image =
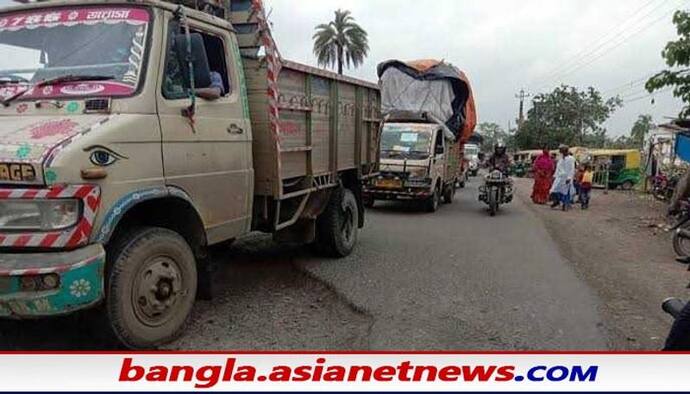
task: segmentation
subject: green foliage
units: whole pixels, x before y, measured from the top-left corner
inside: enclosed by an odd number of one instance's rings
[[[506,131],[498,124],[490,122],[485,122],[477,125],[477,132],[482,135],[483,139],[482,147],[482,151],[487,152],[493,151],[493,147],[497,142],[501,141],[510,149],[514,147],[514,140],[513,135]]]
[[[629,147],[638,148],[642,148],[647,135],[654,126],[651,115],[645,114],[647,115],[640,115],[633,126],[630,133],[629,143]]]
[[[645,86],[647,90],[651,93],[666,87],[672,87],[674,97],[680,98],[686,105],[678,116],[684,118],[690,115],[690,96],[690,59],[690,14],[685,11],[676,11],[673,17],[673,22],[676,26],[677,33],[679,37],[677,41],[669,41],[662,52],[662,56],[670,69],[665,70],[657,74],[648,80]]]
[[[622,106],[622,100],[618,97],[609,98],[605,100],[597,90],[591,87],[582,92],[574,87],[561,85],[549,93],[543,93],[536,95],[533,101],[533,106],[528,112],[527,118],[520,130],[516,133],[515,140],[520,149],[536,149],[546,146],[552,149],[563,143],[572,146],[603,146],[607,143],[606,130],[601,126],[616,109]]]
[[[368,38],[367,32],[357,24],[351,15],[350,11],[338,9],[335,13],[335,19],[327,24],[321,24],[315,27],[313,52],[317,58],[318,64],[325,67],[337,67],[338,73],[343,74],[343,65],[357,67],[362,64],[369,51]]]

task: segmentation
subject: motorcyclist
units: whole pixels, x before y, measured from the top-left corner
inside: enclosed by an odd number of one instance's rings
[[[508,176],[511,162],[509,157],[507,154],[507,150],[506,146],[501,142],[499,142],[494,145],[494,150],[493,155],[489,158],[487,163],[490,170],[496,169],[501,171],[504,174]]]

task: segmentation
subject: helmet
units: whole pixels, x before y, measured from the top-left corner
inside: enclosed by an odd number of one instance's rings
[[[506,146],[501,140],[494,145],[494,153],[497,155],[502,155],[506,153]]]

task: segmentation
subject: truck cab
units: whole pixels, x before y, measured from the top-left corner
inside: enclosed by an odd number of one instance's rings
[[[447,203],[452,202],[457,180],[458,159],[452,157],[454,141],[447,139],[443,126],[432,122],[401,122],[389,121],[384,123],[381,136],[380,155],[380,172],[365,188],[365,200],[371,207],[376,200],[420,200],[427,211],[433,212],[437,210],[442,199]]]
[[[376,169],[373,143],[376,139],[378,91],[375,85],[278,59],[261,1],[239,1],[208,12],[158,0],[126,1],[98,0],[36,2],[0,11],[0,234],[0,317],[18,319],[63,315],[102,304],[108,328],[125,346],[148,349],[169,341],[181,333],[196,297],[209,284],[205,276],[208,246],[233,240],[253,230],[269,232],[280,238],[303,242],[318,241],[328,254],[341,257],[351,253],[363,222],[361,180]],[[249,28],[244,36],[236,31],[231,21]],[[259,57],[259,42],[267,55]]]

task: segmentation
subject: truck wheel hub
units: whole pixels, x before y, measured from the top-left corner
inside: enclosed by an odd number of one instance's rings
[[[143,268],[137,278],[137,282],[133,289],[135,291],[134,306],[135,312],[138,318],[144,323],[151,326],[158,326],[165,323],[171,316],[178,298],[184,294],[181,288],[181,274],[178,266],[173,260],[165,256],[160,256],[150,260]]]

